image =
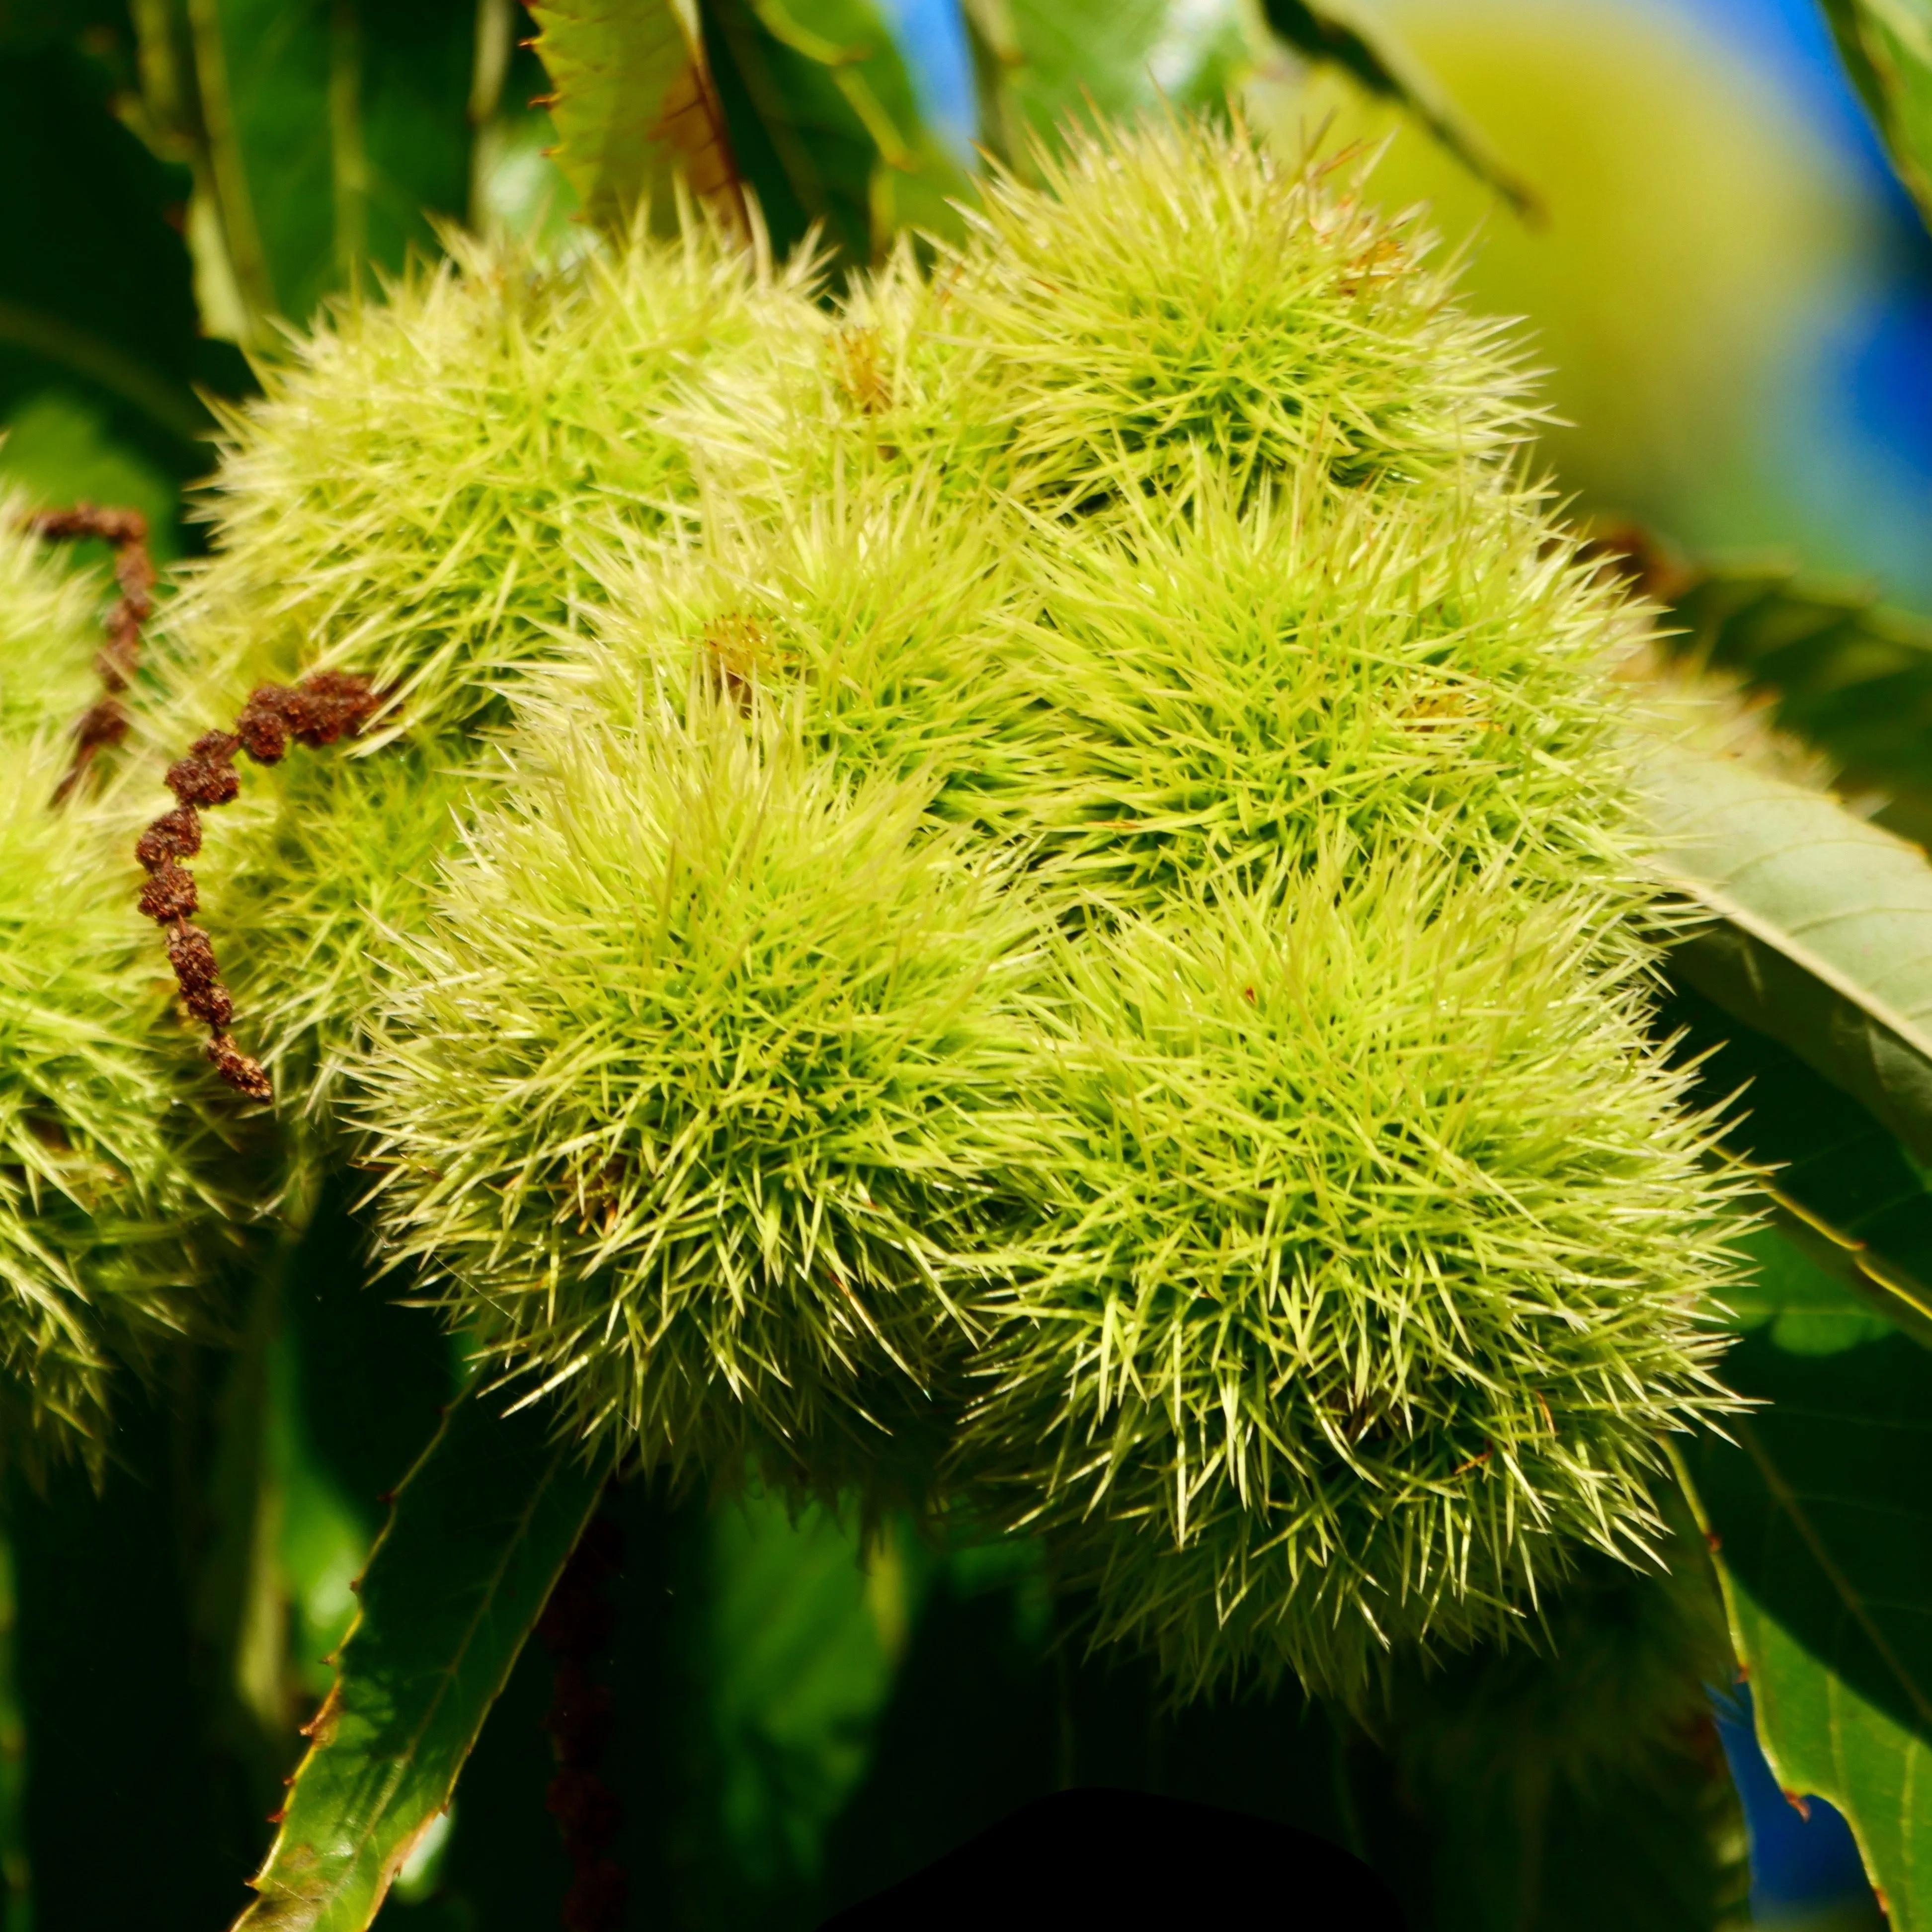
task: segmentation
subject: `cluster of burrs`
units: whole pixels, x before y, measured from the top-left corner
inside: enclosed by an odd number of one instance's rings
[[[83,502],[65,509],[38,513],[26,519],[26,527],[35,536],[52,542],[103,541],[114,550],[114,576],[120,594],[104,620],[108,641],[95,659],[104,695],[76,721],[72,759],[51,802],[58,807],[74,791],[100,748],[120,742],[129,726],[123,697],[139,667],[143,626],[152,614],[155,574],[148,547],[148,529],[146,518],[135,509],[104,508]]]
[[[263,766],[279,764],[292,741],[315,748],[358,735],[383,701],[366,677],[325,670],[312,674],[296,686],[262,686],[252,692],[232,730],[204,734],[167,771],[165,781],[178,802],[146,828],[136,843],[136,856],[148,875],[139,901],[142,914],[169,929],[166,950],[186,1007],[211,1030],[206,1052],[225,1082],[248,1098],[266,1102],[273,1090],[265,1068],[239,1047],[228,1030],[233,1013],[232,998],[220,977],[210,935],[189,922],[200,904],[196,881],[181,861],[196,856],[202,842],[200,811],[231,802],[240,793],[240,778],[233,760],[238,750]]]

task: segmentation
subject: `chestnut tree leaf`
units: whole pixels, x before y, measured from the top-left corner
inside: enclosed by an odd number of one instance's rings
[[[1932,4],[1927,0],[1823,0],[1823,7],[1849,74],[1879,125],[1896,170],[1926,218],[1932,220]]]
[[[1442,95],[1434,84],[1391,40],[1343,8],[1308,0],[1262,0],[1262,13],[1271,32],[1311,62],[1338,68],[1368,93],[1394,103],[1415,119],[1466,168],[1498,193],[1520,215],[1540,220],[1544,210],[1534,188],[1507,167],[1480,134]]]
[[[705,50],[746,180],[754,189],[776,250],[787,254],[815,226],[832,256],[849,266],[880,260],[899,230],[953,231],[958,220],[950,203],[968,184],[964,168],[922,114],[906,62],[875,0],[700,0]]]
[[[1777,1040],[1856,1100],[1921,1160],[1932,1165],[1932,868],[1920,849],[1855,815],[1832,796],[1764,773],[1736,760],[1671,747],[1652,758],[1645,776],[1663,881],[1714,917],[1672,954],[1672,971],[1742,1022]]]
[[[1706,1431],[1685,1454],[1685,1466],[1714,1547],[1740,1659],[1749,1674],[1760,1735],[1779,1781],[1792,1794],[1823,1796],[1845,1814],[1897,1932],[1932,1928],[1932,1356],[1900,1334],[1853,1340],[1772,1324],[1737,1342],[1724,1364],[1726,1382],[1766,1406],[1726,1423],[1730,1441]]]
[[[532,1410],[506,1416],[473,1391],[452,1403],[436,1436],[400,1488],[360,1583],[360,1611],[340,1650],[336,1681],[308,1732],[310,1738],[265,1866],[252,1882],[260,1896],[236,1923],[238,1932],[364,1932],[422,1834],[448,1803],[460,1770],[598,1498],[605,1469],[551,1434],[548,1418]]]
[[[674,217],[672,180],[681,170],[693,194],[732,218],[740,209],[738,172],[724,116],[706,64],[696,9],[677,0],[545,0],[530,9],[540,31],[534,44],[553,86],[549,107],[558,136],[554,158],[578,194],[586,218],[605,227],[623,226],[641,203],[660,224]]]
[[[1848,1316],[1873,1313],[1932,1347],[1932,1190],[1900,1145],[1854,1100],[1771,1036],[1738,1023],[1713,1001],[1680,982],[1660,1007],[1659,1024],[1676,1037],[1675,1054],[1692,1066],[1692,1104],[1726,1110],[1723,1140],[1732,1154],[1766,1172],[1766,1208],[1784,1242],[1797,1248],[1837,1283],[1832,1304]]]
[[[1843,770],[1847,790],[1880,789],[1886,796],[1883,822],[1922,838],[1932,830],[1932,622],[1883,605],[1864,588],[1809,576],[1787,565],[1769,561],[1720,566],[1684,574],[1661,586],[1678,634],[1671,640],[1675,654],[1736,673],[1748,691],[1771,701],[1778,725],[1821,750]]]

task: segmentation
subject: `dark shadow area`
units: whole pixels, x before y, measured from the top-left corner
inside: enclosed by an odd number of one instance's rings
[[[1932,1354],[1904,1335],[1894,1335],[1828,1355],[1787,1353],[1763,1330],[1742,1339],[1725,1359],[1724,1378],[1738,1394],[1772,1405],[1732,1425],[1742,1447],[1702,1435],[1690,1450],[1693,1476],[1736,1582],[1799,1644],[1840,1675],[1850,1688],[1907,1731],[1932,1739],[1925,1714],[1932,1666],[1932,1504],[1901,1510],[1898,1471],[1922,1466],[1932,1435]],[[1838,1573],[1859,1579],[1859,1600],[1852,1605],[1819,1558],[1821,1548]]]
[[[366,1177],[338,1171],[324,1182],[309,1228],[289,1262],[283,1286],[282,1321],[294,1350],[302,1420],[313,1450],[351,1504],[376,1525],[382,1520],[377,1498],[394,1490],[427,1446],[457,1385],[455,1346],[431,1311],[397,1305],[411,1291],[411,1276],[403,1270],[370,1280],[368,1234],[353,1204],[366,1190]]]
[[[226,1926],[249,1900],[243,1885],[268,1841],[257,1778],[211,1729],[209,1712],[222,1708],[208,1656],[195,1638],[187,1607],[182,1546],[198,1530],[196,1490],[170,1484],[170,1472],[192,1478],[199,1458],[185,1454],[166,1412],[124,1384],[114,1450],[118,1460],[97,1497],[80,1469],[58,1471],[41,1497],[14,1485],[10,1526],[17,1576],[17,1682],[30,1742],[26,1802],[26,1835],[38,1932],[164,1932]]]
[[[1403,1918],[1389,1888],[1358,1859],[1320,1837],[1253,1814],[1132,1790],[1083,1786],[1030,1802],[909,1880],[826,1921],[825,1932],[966,1932],[992,1924],[1046,1929],[1088,1922],[1156,1932],[1189,1923],[1241,1923],[1291,1932],[1403,1932]]]

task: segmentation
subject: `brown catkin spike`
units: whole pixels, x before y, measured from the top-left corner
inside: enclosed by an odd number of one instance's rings
[[[265,1102],[272,1098],[272,1085],[262,1064],[244,1052],[227,1030],[234,1012],[232,998],[220,979],[212,938],[188,920],[199,908],[198,890],[192,875],[176,861],[198,854],[202,838],[198,809],[226,804],[239,795],[240,779],[233,760],[238,749],[260,764],[273,765],[285,756],[290,736],[304,744],[325,745],[358,733],[384,701],[366,679],[342,673],[318,672],[293,688],[264,685],[251,693],[232,732],[205,733],[165,773],[165,782],[179,802],[150,824],[137,839],[134,856],[148,874],[139,903],[142,914],[172,928],[166,940],[168,955],[187,1010],[212,1029],[206,1052],[224,1082],[249,1099]]]
[[[166,941],[166,952],[183,993],[190,995],[203,988],[220,984],[218,969],[211,938],[204,929],[183,923],[170,933]]]
[[[151,872],[166,860],[192,857],[200,851],[201,830],[198,814],[192,806],[181,806],[157,818],[141,835],[134,849],[137,860],[144,868]]]
[[[204,1051],[225,1082],[248,1099],[266,1102],[272,1098],[272,1085],[261,1065],[241,1050],[226,1032],[218,1032],[211,1039]]]
[[[218,760],[194,754],[169,766],[164,781],[184,806],[218,806],[232,801],[239,793],[239,779],[230,759]]]
[[[107,697],[98,701],[77,719],[72,734],[76,748],[76,757],[90,753],[100,746],[119,742],[126,735],[129,722],[124,706],[116,698]]]
[[[183,1004],[192,1016],[218,1032],[225,1030],[232,1020],[234,1011],[233,1000],[224,983],[218,980],[208,986],[183,995]]]
[[[142,891],[139,907],[143,916],[164,923],[188,918],[198,909],[198,893],[192,874],[170,860],[155,868]]]
[[[264,692],[257,692],[237,721],[237,730],[242,747],[255,762],[271,766],[279,763],[286,754],[289,741],[288,727],[279,710],[262,703]]]
[[[103,620],[108,642],[95,661],[105,694],[76,722],[73,758],[55,793],[51,803],[58,807],[81,781],[98,749],[122,741],[129,724],[121,699],[139,668],[143,626],[152,615],[156,575],[148,548],[148,527],[143,515],[132,508],[110,508],[82,502],[67,509],[38,513],[24,520],[27,530],[48,542],[104,541],[115,550],[114,576],[120,595]]]

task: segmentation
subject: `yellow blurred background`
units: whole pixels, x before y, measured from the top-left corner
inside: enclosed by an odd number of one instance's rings
[[[1932,483],[1928,483],[1922,365],[1910,352],[1928,344],[1922,248],[1860,129],[1814,15],[1768,0],[1705,8],[1633,0],[1366,0],[1361,6],[1544,204],[1540,222],[1522,220],[1426,134],[1325,72],[1311,74],[1285,53],[1265,54],[1246,90],[1250,116],[1282,142],[1387,142],[1372,191],[1391,204],[1426,201],[1445,244],[1467,255],[1467,286],[1476,304],[1526,318],[1553,415],[1544,449],[1562,484],[1588,510],[1635,517],[1697,551],[1778,549],[1819,568],[1869,576],[1899,598],[1932,599]]]

